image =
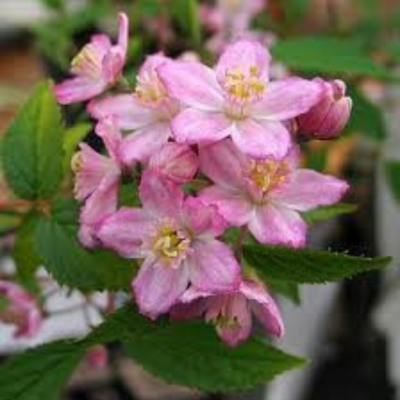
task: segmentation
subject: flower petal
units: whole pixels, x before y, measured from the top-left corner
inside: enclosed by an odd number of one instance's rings
[[[151,228],[151,222],[148,215],[144,211],[143,209],[133,208],[128,208],[124,207],[119,210],[104,220],[100,226],[97,235],[102,244],[106,247],[112,249],[120,254],[121,256],[129,258],[142,258],[144,253],[141,247],[144,239]]]
[[[201,143],[212,143],[223,139],[230,135],[234,132],[232,121],[227,118],[223,113],[202,111],[195,109],[187,108],[180,112],[172,121],[172,129],[174,137],[177,142],[190,144]]]
[[[320,206],[333,204],[337,202],[343,197],[344,193],[348,190],[349,186],[346,182],[329,175],[322,174],[312,170],[305,169],[301,169],[291,173],[288,177],[288,181],[271,191],[270,196],[281,205],[299,211],[306,211]]]
[[[161,80],[171,96],[179,100],[186,105],[202,110],[214,111],[221,110],[223,102],[222,93],[213,70],[202,64],[197,62],[172,62],[161,65],[157,70]]]
[[[88,104],[87,109],[88,113],[94,118],[100,120],[108,116],[113,116],[120,129],[138,129],[151,124],[159,118],[153,109],[145,107],[138,103],[134,96],[130,94],[121,94],[123,95],[112,96],[108,96],[102,99],[97,99],[93,100]]]
[[[121,49],[124,55],[125,54],[126,55],[128,49],[129,33],[129,21],[128,16],[124,13],[120,12],[118,16],[119,27],[118,34],[118,45]]]
[[[145,260],[132,284],[132,286],[139,309],[141,313],[147,315],[150,319],[155,319],[160,315],[169,311],[186,289],[188,285],[188,272],[186,268],[182,267],[176,268],[172,268],[157,261],[151,260]]]
[[[297,248],[305,245],[307,226],[299,214],[295,211],[269,203],[257,209],[253,215],[248,226],[250,231],[260,243],[275,245],[285,245]]]
[[[147,163],[152,155],[158,152],[164,144],[166,144],[171,134],[170,126],[168,122],[161,122],[157,123],[154,123],[140,129],[130,135],[126,136],[122,150],[122,157],[125,164],[132,165],[135,161],[139,161],[143,163]]]
[[[252,114],[255,119],[265,119],[271,121],[284,121],[305,113],[319,101],[321,94],[321,87],[319,83],[299,78],[290,78],[279,81],[271,82],[267,86],[265,96],[253,106]]]
[[[216,68],[216,72],[219,82],[223,83],[226,77],[226,72],[229,70],[234,70],[241,69],[247,75],[253,67],[257,67],[261,79],[268,79],[269,67],[271,57],[266,48],[257,42],[243,39],[238,41],[235,43],[228,46],[219,59]]]
[[[251,157],[264,159],[265,158],[272,157],[276,159],[282,159],[288,152],[291,145],[291,138],[287,129],[282,123],[269,121],[267,122],[259,122],[249,119],[237,125],[237,131],[233,134],[232,139],[240,151]]]
[[[183,183],[191,181],[194,177],[198,169],[198,158],[196,153],[188,146],[179,144],[172,142],[168,142],[162,146],[161,150],[154,153],[149,162],[149,168],[158,171],[169,179],[177,183]]]
[[[231,140],[227,139],[211,145],[199,146],[199,152],[200,168],[203,173],[215,183],[222,187],[235,188],[235,189],[244,187],[242,168],[242,164],[245,162],[245,158]]]
[[[190,279],[193,285],[202,290],[214,293],[230,291],[237,289],[240,283],[240,267],[231,249],[225,244],[216,240],[198,241],[193,245],[193,254],[190,255],[187,261],[190,271]]]
[[[112,117],[107,117],[96,125],[95,131],[97,135],[101,137],[109,154],[116,164],[122,166],[121,146],[122,142],[122,135],[117,125]]]
[[[200,199],[207,204],[214,204],[223,218],[231,224],[235,226],[242,226],[248,223],[251,217],[253,209],[253,206],[250,200],[244,192],[226,190],[222,187],[214,185],[215,186],[208,187],[201,191],[199,195]]]
[[[180,187],[172,182],[164,178],[154,171],[147,170],[142,175],[139,191],[140,198],[146,211],[155,216],[167,217],[172,218],[179,215],[178,214],[181,209],[183,204],[184,194]]]
[[[183,204],[182,217],[184,225],[186,226],[198,236],[201,235],[206,235],[210,237],[216,237],[221,235],[225,230],[227,226],[226,222],[219,214],[215,206],[205,204],[200,198],[188,197]]]
[[[114,172],[109,172],[103,179],[99,186],[88,199],[84,205],[81,212],[79,221],[80,221],[79,239],[85,247],[91,248],[98,244],[97,236],[100,225],[105,218],[116,211],[117,205],[119,178],[121,174]]]
[[[66,80],[61,83],[54,86],[54,92],[57,99],[58,103],[63,104],[69,104],[88,100],[98,95],[103,92],[107,85],[108,84],[101,79],[95,80],[84,77],[77,77]]]
[[[276,337],[282,337],[284,334],[284,324],[278,307],[274,299],[269,294],[265,288],[259,284],[249,281],[243,281],[241,285],[240,291],[250,302],[250,306],[258,319],[263,325],[267,332]]]

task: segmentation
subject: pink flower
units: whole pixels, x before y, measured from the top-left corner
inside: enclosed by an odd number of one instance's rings
[[[220,214],[231,224],[237,226],[242,226],[246,225],[259,242],[266,244],[279,245],[288,245],[294,247],[299,247],[305,244],[307,226],[299,213],[324,205],[329,205],[339,201],[348,188],[347,183],[334,177],[326,175],[307,169],[298,169],[298,155],[295,147],[286,158],[280,161],[272,159],[257,160],[248,157],[239,152],[229,139],[210,146],[205,146],[200,149],[200,170],[213,181],[215,185],[204,189],[199,195],[205,203],[217,205]]]
[[[103,369],[107,366],[109,357],[108,356],[108,352],[105,346],[101,345],[96,345],[87,351],[86,358],[86,359],[90,366],[91,366],[96,369]]]
[[[230,346],[234,347],[248,339],[251,333],[252,327],[252,314],[254,314],[261,324],[269,334],[275,337],[280,337],[284,335],[284,325],[277,305],[274,300],[262,285],[253,281],[245,280],[235,292],[215,295],[205,292],[199,290],[194,287],[189,288],[180,299],[181,303],[173,307],[171,311],[171,318],[175,320],[190,319],[204,316],[206,321],[215,324],[218,335]]]
[[[14,324],[18,327],[17,328],[14,334],[15,337],[32,337],[36,335],[41,327],[42,321],[41,314],[35,300],[22,288],[19,286],[10,282],[0,280],[0,298],[5,300],[7,304],[3,307],[0,308],[0,322]]]
[[[67,80],[60,84],[56,85],[54,89],[57,99],[60,104],[68,104],[88,100],[100,94],[109,87],[113,85],[120,76],[126,61],[126,57],[128,44],[129,26],[128,17],[123,13],[119,13],[119,31],[118,42],[116,45],[112,45],[110,38],[102,34],[98,34],[93,36],[90,43],[84,46],[80,52],[75,58],[72,63],[71,73],[76,77]]]
[[[100,120],[111,115],[121,129],[137,131],[131,135],[130,134],[126,142],[125,159],[129,161],[136,160],[143,162],[147,162],[150,156],[158,151],[162,145],[166,143],[171,136],[170,120],[178,113],[180,107],[178,101],[171,98],[159,78],[157,70],[159,66],[173,62],[168,58],[160,54],[148,57],[141,68],[137,78],[137,86],[134,93],[107,97],[103,99],[91,101],[88,106],[88,111],[92,117]]]
[[[124,142],[121,134],[112,119],[108,118],[97,125],[96,132],[103,140],[110,157],[108,157],[96,152],[90,147],[83,143],[80,146],[81,151],[76,154],[72,161],[72,169],[76,172],[75,181],[75,197],[81,201],[86,201],[81,211],[79,237],[82,244],[89,248],[93,247],[97,244],[96,233],[98,227],[104,218],[116,211],[117,206],[119,182],[121,175],[125,169],[129,168],[129,165],[125,163],[122,157],[122,151],[124,148]]]
[[[144,208],[122,208],[104,221],[97,235],[105,246],[114,249],[122,256],[133,258],[143,258],[144,260],[139,272],[132,284],[137,303],[142,313],[154,319],[161,314],[167,312],[187,288],[190,283],[201,290],[213,293],[236,289],[240,281],[240,268],[230,248],[215,238],[223,233],[226,225],[213,206],[207,206],[198,199],[190,197],[185,199],[183,191],[172,182],[164,179],[152,171],[145,171],[138,191]]]
[[[176,116],[172,123],[173,134],[177,142],[190,144],[197,143],[213,143],[230,136],[238,148],[244,153],[256,158],[264,158],[271,156],[278,159],[284,157],[288,151],[291,143],[290,135],[283,122],[306,112],[319,100],[320,87],[317,83],[297,78],[273,82],[268,81],[270,57],[266,49],[257,42],[242,40],[228,47],[219,60],[215,70],[194,62],[179,62],[162,64],[158,69],[161,78],[171,95],[182,101],[187,107]]]
[[[149,169],[156,171],[160,174],[176,183],[187,183],[193,179],[198,169],[198,158],[196,153],[188,146],[171,142],[164,145],[161,149],[150,158],[149,165]]]
[[[352,107],[352,98],[345,96],[346,86],[343,81],[337,80],[327,82],[317,77],[314,81],[319,83],[323,89],[321,96],[320,101],[315,105],[306,113],[297,117],[298,130],[301,137],[311,139],[331,139],[339,135],[342,131],[349,119]]]

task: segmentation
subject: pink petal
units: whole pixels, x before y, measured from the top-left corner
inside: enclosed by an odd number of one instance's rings
[[[79,238],[82,244],[86,247],[91,248],[98,244],[97,234],[101,223],[108,216],[116,211],[118,197],[119,173],[110,172],[106,175],[99,186],[87,200],[82,209],[80,217],[80,223]]]
[[[90,43],[96,50],[96,54],[102,55],[101,56],[100,58],[102,58],[112,46],[111,40],[110,39],[107,35],[103,34],[94,34],[96,35],[92,35]]]
[[[151,221],[146,213],[142,209],[134,208],[122,208],[104,220],[99,228],[97,235],[102,244],[106,247],[112,249],[120,254],[121,256],[129,258],[142,258],[144,254],[142,247],[143,239],[148,235],[151,228]]]
[[[264,98],[254,105],[252,114],[255,119],[265,119],[271,121],[283,121],[297,116],[306,112],[319,101],[321,94],[321,86],[316,82],[306,80],[298,78],[290,78],[279,81],[271,82],[267,86]]]
[[[221,56],[216,67],[216,73],[219,81],[223,83],[226,77],[226,72],[229,70],[241,69],[243,73],[248,74],[252,68],[257,67],[261,79],[267,79],[270,61],[271,58],[269,53],[266,48],[256,41],[242,40],[238,40],[235,44],[229,45]]]
[[[189,146],[177,144],[173,142],[165,143],[160,151],[154,153],[149,162],[149,168],[158,171],[169,179],[177,183],[183,183],[191,181],[195,175],[198,168],[198,158],[196,154]]]
[[[161,147],[166,144],[171,134],[170,126],[168,122],[160,122],[158,123],[154,123],[140,129],[133,133],[132,133],[125,138],[122,153],[123,160],[128,165],[132,165],[135,161],[139,161],[143,163],[147,163],[150,157],[160,151]]]
[[[312,170],[301,169],[291,173],[288,177],[288,181],[271,191],[270,196],[281,205],[299,211],[306,211],[320,206],[333,204],[339,201],[348,189],[349,185],[344,181],[331,176],[322,174]]]
[[[253,209],[253,204],[245,192],[227,190],[222,187],[213,185],[215,186],[208,187],[201,191],[199,196],[201,200],[207,204],[214,204],[223,218],[231,224],[235,226],[242,226],[248,223],[251,217]]]
[[[180,143],[194,144],[197,143],[212,143],[223,139],[232,134],[234,130],[232,121],[227,118],[224,114],[216,112],[201,111],[196,109],[187,108],[180,112],[172,121],[172,129],[175,140]]]
[[[83,77],[78,77],[69,79],[59,84],[54,86],[54,92],[57,99],[58,103],[63,104],[69,104],[88,100],[98,95],[103,92],[107,85],[108,84],[101,79],[95,80]]]
[[[184,225],[188,227],[192,232],[198,236],[201,235],[207,235],[207,237],[216,237],[221,235],[225,230],[227,226],[226,222],[219,214],[215,206],[205,204],[200,198],[188,197],[184,203],[182,213],[182,218],[184,221]]]
[[[228,140],[223,140],[211,145],[201,146],[199,150],[200,169],[205,175],[217,184],[224,187],[237,188],[244,188],[242,165],[245,161],[245,158],[231,140],[227,139]]]
[[[214,71],[206,66],[196,62],[172,62],[161,65],[157,70],[161,79],[171,96],[181,101],[187,105],[205,111],[216,111],[221,110],[223,102],[221,90],[216,79]]]
[[[282,159],[288,152],[291,145],[291,138],[289,133],[285,126],[282,123],[269,121],[267,122],[258,122],[248,119],[237,125],[237,131],[233,134],[232,138],[237,147],[245,154],[251,157],[264,159],[265,158],[272,157],[276,159]]]
[[[98,153],[85,143],[81,143],[80,146],[81,151],[77,153],[77,157],[80,157],[79,166],[75,179],[75,197],[79,200],[84,200],[98,188],[105,175],[112,172],[118,173],[118,168],[112,160]]]
[[[119,27],[118,36],[118,45],[121,49],[124,55],[125,54],[126,55],[128,49],[129,33],[129,21],[128,16],[124,13],[120,12],[118,16]]]
[[[185,320],[197,318],[202,316],[206,312],[209,305],[209,301],[208,298],[213,294],[199,290],[193,285],[187,289],[179,299],[179,303],[174,306],[171,310],[170,316],[172,320]]]
[[[122,141],[122,135],[120,131],[113,118],[107,117],[102,121],[97,124],[95,130],[96,134],[101,137],[109,154],[116,164],[122,166],[123,162],[122,161],[121,149]]]
[[[159,118],[153,109],[142,106],[135,98],[132,94],[121,94],[123,95],[110,96],[100,99],[93,100],[88,104],[87,109],[88,113],[94,118],[100,120],[108,116],[112,116],[120,129],[138,129],[154,123]]]
[[[260,243],[275,245],[285,245],[296,248],[305,246],[307,226],[298,213],[287,208],[281,207],[271,204],[266,204],[256,210],[248,226],[250,231]]]
[[[162,177],[154,171],[147,170],[142,175],[139,191],[140,198],[146,211],[155,216],[166,217],[172,218],[179,215],[178,214],[183,204],[184,194],[180,187],[172,182]]]
[[[217,332],[221,339],[227,343],[231,347],[236,347],[241,343],[247,340],[251,333],[252,325],[252,320],[250,311],[249,311],[246,299],[240,295],[232,295],[231,298],[229,307],[230,309],[229,315],[236,318],[235,319],[238,325],[238,326],[231,327],[217,326]]]
[[[240,267],[234,256],[232,250],[225,244],[216,240],[211,240],[207,241],[198,241],[193,246],[193,254],[190,255],[187,262],[190,270],[190,279],[193,285],[202,290],[215,293],[235,290],[240,285]]]
[[[174,305],[187,288],[188,284],[188,271],[184,267],[173,268],[160,262],[152,260],[145,260],[132,284],[132,286],[139,309],[141,313],[147,315],[150,319],[155,319],[161,314],[168,312],[170,308]]]
[[[124,66],[125,62],[125,55],[122,50],[122,49],[117,46],[113,46],[109,51],[104,57],[102,61],[102,74],[104,78],[108,85],[114,84],[120,76]]]
[[[240,291],[250,302],[251,308],[260,322],[262,323],[267,332],[276,337],[282,337],[284,334],[284,324],[278,307],[274,299],[269,294],[264,287],[254,282],[247,281],[243,281],[241,285]]]

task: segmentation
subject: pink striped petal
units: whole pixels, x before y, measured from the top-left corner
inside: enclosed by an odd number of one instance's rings
[[[217,81],[213,70],[197,62],[172,62],[161,65],[157,70],[161,79],[171,96],[179,100],[186,105],[205,111],[217,111],[222,109],[223,101],[222,93]]]
[[[202,290],[214,293],[230,291],[237,289],[240,283],[240,267],[234,256],[232,250],[225,244],[216,240],[210,240],[208,241],[197,241],[193,246],[193,253],[189,255],[187,262],[190,270],[190,279],[193,285]]]
[[[256,209],[248,226],[250,231],[260,243],[275,245],[285,245],[296,248],[305,246],[307,226],[300,216],[297,212],[287,208],[277,206],[273,204],[267,204]]]
[[[187,287],[189,282],[188,277],[188,271],[184,267],[172,268],[168,265],[165,265],[158,261],[149,259],[144,262],[132,284],[132,286],[140,312],[152,319],[156,319],[160,315],[169,311],[172,306],[178,301],[179,297],[183,294]]]
[[[291,145],[291,138],[287,129],[282,123],[269,121],[259,122],[249,119],[239,124],[232,137],[234,142],[240,151],[253,158],[257,158],[262,159],[270,157],[277,159],[281,159],[286,156]]]
[[[276,202],[285,207],[291,208],[298,211],[306,211],[320,206],[333,204],[339,201],[348,189],[349,185],[344,181],[331,176],[322,174],[312,170],[301,169],[291,173],[288,177],[288,179],[284,184],[280,185],[270,193],[271,198]]]
[[[68,79],[61,83],[54,86],[54,92],[57,99],[58,103],[63,104],[69,104],[88,100],[100,94],[107,87],[107,83],[101,79],[95,80],[85,77],[75,77],[77,78]]]
[[[290,78],[279,81],[270,82],[267,87],[265,96],[253,106],[252,114],[255,119],[264,119],[270,121],[284,121],[290,119],[306,112],[319,101],[321,94],[321,87],[319,83],[298,78]]]
[[[195,109],[187,108],[178,114],[172,121],[172,129],[175,140],[180,143],[194,144],[197,143],[214,143],[227,137],[235,131],[233,123],[223,113],[202,111]]]

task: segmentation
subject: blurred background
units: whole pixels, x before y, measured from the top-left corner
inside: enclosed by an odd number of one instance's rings
[[[354,103],[352,118],[341,138],[332,142],[320,142],[305,146],[305,163],[316,169],[343,177],[350,181],[352,189],[345,201],[359,205],[356,212],[314,226],[310,236],[311,246],[349,252],[358,255],[390,255],[394,257],[394,266],[383,274],[373,273],[340,284],[288,288],[280,300],[288,334],[278,343],[283,349],[312,359],[307,367],[280,377],[267,387],[228,396],[203,394],[168,385],[152,377],[121,355],[121,349],[110,347],[107,366],[97,369],[88,361],[81,366],[63,395],[65,400],[263,399],[270,400],[400,400],[400,275],[398,266],[400,257],[400,0],[230,0],[200,1],[190,0],[0,0],[0,134],[5,131],[19,107],[37,83],[44,79],[59,81],[68,76],[70,60],[95,32],[102,31],[115,35],[117,11],[124,10],[130,15],[131,32],[127,78],[134,83],[135,73],[147,54],[162,51],[171,56],[199,57],[212,64],[227,43],[241,36],[257,38],[270,48],[274,57],[273,74],[276,79],[298,72],[302,75],[344,79]],[[63,335],[79,335],[100,318],[95,309],[81,309],[79,295],[49,287],[48,292],[56,311],[46,323],[42,334],[33,341],[13,340],[7,328],[0,327],[0,356],[5,358],[13,351]],[[25,263],[30,254],[15,255],[13,228],[18,222],[14,216],[0,214],[0,275],[12,273],[16,259]],[[67,124],[88,129],[89,119],[81,105],[65,108]],[[0,204],[7,191],[2,181],[0,171]],[[100,304],[106,300],[99,295],[92,300]],[[90,134],[88,140],[96,144]]]

